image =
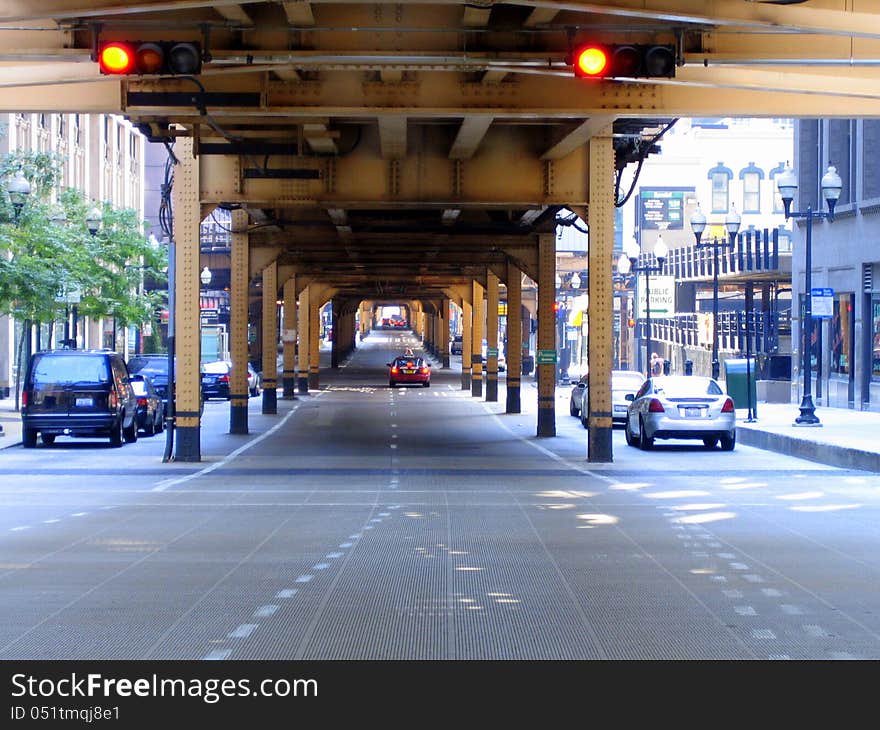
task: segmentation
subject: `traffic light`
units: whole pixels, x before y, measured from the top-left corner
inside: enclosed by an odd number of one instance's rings
[[[576,48],[569,58],[569,63],[573,66],[575,75],[582,78],[651,78],[656,77],[673,78],[675,74],[675,49],[673,45],[629,44],[612,45],[594,44],[585,44]]]
[[[192,42],[162,41],[109,41],[98,44],[98,61],[101,74],[108,75],[196,75],[200,73],[202,60],[200,44]]]

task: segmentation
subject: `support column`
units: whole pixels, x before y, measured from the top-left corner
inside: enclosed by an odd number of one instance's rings
[[[537,437],[556,436],[555,411],[556,350],[555,343],[556,327],[554,307],[555,295],[555,277],[556,259],[554,234],[539,234],[538,277],[538,321],[536,366],[538,375],[538,400]]]
[[[482,285],[474,280],[472,288],[473,297],[472,312],[472,350],[471,361],[472,365],[471,382],[472,397],[482,397],[483,387],[482,344],[484,329],[485,314]]]
[[[336,369],[339,367],[340,355],[340,344],[342,335],[343,318],[340,314],[340,304],[339,300],[334,298],[331,302],[331,317],[332,337],[330,345],[331,347],[331,360],[330,367]]]
[[[233,232],[231,236],[230,280],[230,353],[232,361],[232,380],[230,384],[230,423],[229,434],[248,434],[248,399],[249,395],[247,386],[249,275],[249,237],[247,232],[248,214],[244,209],[232,210],[231,219],[231,227]]]
[[[262,414],[277,414],[277,336],[278,331],[277,310],[278,287],[277,262],[273,262],[262,270],[262,370],[263,374],[262,409]]]
[[[613,295],[612,268],[614,237],[614,167],[615,163],[610,125],[602,136],[594,136],[589,143],[589,202],[587,223],[590,232],[589,259],[588,358],[590,378],[588,404],[588,439],[587,450],[589,462],[612,462],[612,421],[611,372],[613,365]]]
[[[498,319],[499,297],[499,279],[493,271],[487,271],[486,328],[487,354],[486,391],[486,402],[498,402]]]
[[[439,357],[441,360],[443,369],[450,369],[450,330],[449,326],[450,322],[449,318],[450,302],[449,298],[443,298],[441,302],[440,324],[438,344],[439,352]]]
[[[319,390],[320,350],[321,326],[319,297],[310,297],[309,318],[309,354],[308,377],[308,386],[310,390]]]
[[[297,384],[299,393],[307,395],[309,391],[309,382],[308,375],[309,371],[310,333],[309,317],[310,313],[310,287],[306,286],[300,293],[298,307],[298,363]]]
[[[469,302],[463,300],[462,307],[462,355],[461,378],[461,390],[471,390],[471,381],[472,329],[472,308]]]
[[[296,286],[296,278],[293,274],[284,282],[283,287],[282,354],[282,398],[287,399],[295,399],[296,381],[296,360],[295,356],[296,346],[297,307]]]
[[[521,304],[522,300],[522,274],[519,268],[512,263],[508,261],[507,290],[507,313],[506,328],[507,340],[506,413],[512,414],[521,412],[521,386],[523,345]]]
[[[175,382],[175,428],[176,442],[175,461],[200,462],[200,412],[201,408],[200,353],[201,344],[199,291],[200,283],[200,222],[201,218],[200,199],[199,164],[193,153],[193,139],[180,137],[175,143],[175,155],[181,163],[177,166],[172,192],[174,214],[173,229],[175,244]]]

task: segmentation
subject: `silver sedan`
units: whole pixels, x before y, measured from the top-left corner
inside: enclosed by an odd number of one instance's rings
[[[645,376],[638,371],[612,370],[611,376],[612,424],[625,424],[629,402],[625,396],[635,394],[645,380]],[[573,383],[570,399],[570,415],[579,417],[583,426],[588,428],[589,375],[584,375],[578,381]]]
[[[626,444],[647,450],[653,447],[655,439],[701,439],[706,448],[713,448],[720,442],[722,450],[730,451],[734,449],[736,437],[735,409],[733,399],[723,392],[719,384],[713,378],[696,376],[658,376],[647,379],[629,404],[625,429]]]

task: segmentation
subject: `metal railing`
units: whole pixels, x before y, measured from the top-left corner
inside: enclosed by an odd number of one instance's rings
[[[744,311],[720,312],[718,316],[718,325],[719,351],[741,352],[746,349],[745,338],[749,324],[752,335],[753,350],[757,353],[769,353],[778,351],[780,337],[789,337],[791,333],[790,311],[783,310],[776,312],[759,311],[748,314]],[[691,348],[707,347],[711,346],[711,333],[707,338],[706,331],[700,332],[702,315],[698,313],[679,313],[672,317],[651,317],[651,340]],[[643,329],[646,324],[641,321]]]

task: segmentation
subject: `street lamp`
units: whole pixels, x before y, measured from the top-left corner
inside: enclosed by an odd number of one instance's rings
[[[795,420],[795,426],[822,426],[821,422],[815,413],[811,390],[811,347],[812,333],[811,266],[812,222],[814,218],[834,220],[834,209],[842,189],[842,181],[834,166],[829,166],[821,181],[822,195],[828,207],[828,212],[813,210],[810,204],[804,212],[791,211],[791,205],[798,188],[797,176],[788,163],[781,175],[777,176],[777,186],[784,204],[785,218],[806,219],[804,315],[803,324],[803,376],[804,380],[802,401],[800,407],[800,414]]]
[[[569,295],[575,292],[579,291],[586,277],[582,277],[579,272],[575,272],[561,276],[558,272],[555,279],[556,289],[561,301],[559,309],[556,313],[557,321],[557,333],[559,352],[557,372],[557,378],[564,383],[568,377],[568,371],[571,364],[572,355],[570,342],[567,331],[569,309],[568,311]]]
[[[657,261],[656,265],[638,265],[638,259],[640,252],[640,244],[634,239],[624,246],[624,251],[620,256],[617,263],[618,272],[623,275],[631,273],[636,274],[645,273],[645,314],[647,334],[646,339],[646,359],[648,363],[646,371],[650,378],[650,359],[652,344],[650,314],[650,273],[656,273],[662,271],[663,265],[668,253],[668,247],[659,235],[652,251]]]
[[[712,347],[712,361],[711,368],[712,378],[718,380],[720,372],[718,349],[718,248],[732,248],[735,244],[736,236],[739,230],[741,222],[741,217],[732,205],[725,220],[725,225],[728,232],[728,241],[713,236],[712,241],[701,242],[701,238],[708,221],[698,205],[690,221],[696,242],[695,248],[712,248],[713,252],[713,324]]]
[[[212,273],[206,264],[202,270],[200,274],[200,280],[202,285],[206,287],[211,284],[212,277]]]
[[[21,212],[31,192],[31,186],[20,168],[7,186],[7,190],[14,213],[14,222],[18,224]]]
[[[86,223],[89,231],[92,236],[95,236],[100,228],[102,220],[102,213],[98,207],[94,206],[89,211],[86,218]]]

